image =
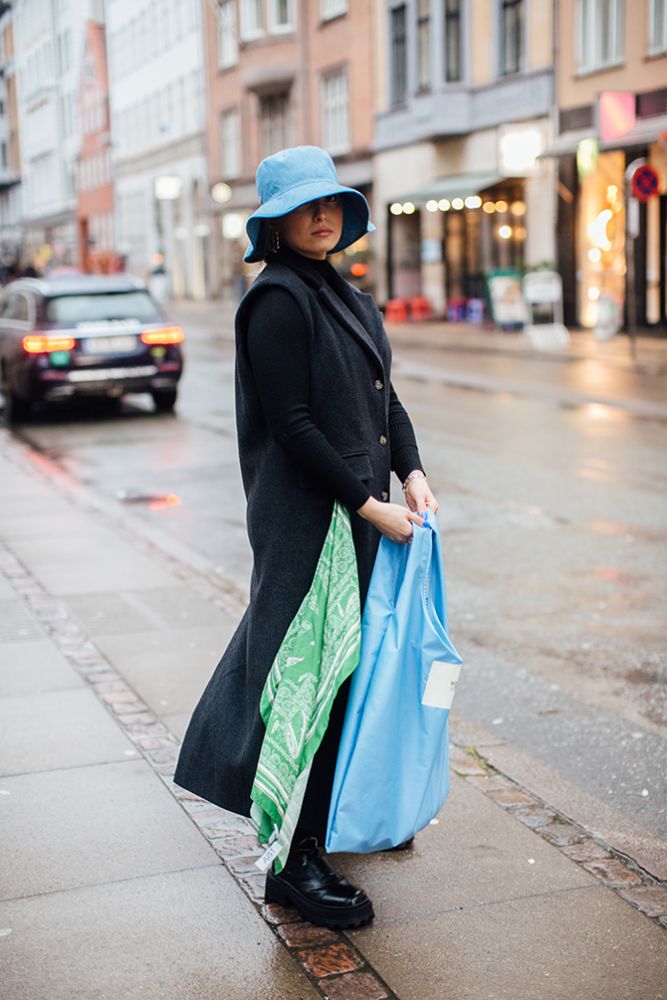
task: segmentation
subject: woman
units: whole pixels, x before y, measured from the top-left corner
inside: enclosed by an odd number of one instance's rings
[[[248,220],[248,262],[265,260],[267,265],[241,301],[236,318],[236,415],[240,464],[247,503],[247,527],[254,558],[249,606],[199,702],[185,736],[174,780],[202,797],[238,814],[250,815],[250,794],[265,729],[259,711],[260,696],[274,657],[310,585],[337,499],[350,511],[362,609],[381,533],[397,542],[410,542],[414,523],[423,523],[416,511],[438,508],[422,468],[411,422],[390,384],[391,353],[380,314],[371,299],[340,277],[326,257],[345,248],[373,229],[362,193],[339,185],[331,157],[323,150],[309,146],[286,149],[262,161],[256,173],[260,207]],[[268,873],[266,900],[294,905],[306,920],[332,927],[360,926],[374,916],[367,894],[336,873],[318,852],[324,840],[337,751],[348,691],[345,684],[336,698],[325,737],[315,757],[290,855],[281,874]],[[392,469],[403,483],[407,507],[388,502]]]

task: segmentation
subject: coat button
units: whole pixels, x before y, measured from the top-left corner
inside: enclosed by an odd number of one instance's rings
[[[386,436],[382,435],[379,438],[379,443],[383,446],[387,444],[387,440]]]
[[[385,490],[384,489],[381,493],[381,499],[386,502],[389,498],[389,492]]]
[[[382,390],[384,386],[383,387],[383,383],[380,379],[376,379],[374,383],[375,388],[378,390]]]

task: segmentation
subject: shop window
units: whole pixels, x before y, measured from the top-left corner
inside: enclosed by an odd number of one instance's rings
[[[394,107],[404,104],[407,96],[407,51],[406,28],[406,6],[404,3],[390,8],[390,60],[391,64],[390,73],[390,85],[391,103]]]
[[[217,29],[218,63],[219,68],[223,69],[235,64],[238,59],[238,46],[236,34],[235,15],[235,5],[234,0],[226,0],[217,7]]]
[[[348,99],[347,77],[345,70],[340,70],[334,73],[325,75],[322,80],[321,91],[322,123],[322,134],[323,144],[330,153],[337,154],[346,152],[349,148]]]
[[[431,0],[417,0],[417,74],[418,90],[424,90],[429,89],[431,82],[431,55],[430,48],[431,44],[430,31],[430,10]]]
[[[625,225],[624,184],[625,158],[623,152],[606,152],[600,154],[593,168],[580,179],[576,241],[576,264],[579,302],[578,319],[586,327],[594,326],[610,311],[621,317],[625,295],[626,268],[625,249]]]
[[[260,130],[261,152],[262,159],[290,145],[290,118],[289,91],[283,91],[260,98]]]
[[[649,55],[658,55],[667,52],[667,0],[650,0],[649,9]]]
[[[240,117],[238,109],[234,108],[223,112],[220,116],[220,154],[221,174],[226,179],[234,178],[239,176],[241,168],[240,129]]]
[[[242,40],[248,41],[258,37],[263,33],[262,10],[262,0],[241,0],[240,13],[240,32]]]
[[[592,72],[619,63],[623,57],[623,0],[578,0],[578,68],[580,72]]]
[[[445,41],[444,45],[445,61],[445,82],[460,82],[463,76],[462,69],[462,0],[446,0],[444,16]]]
[[[507,75],[519,72],[522,68],[523,56],[523,27],[524,5],[523,0],[501,0],[500,23],[500,75]]]

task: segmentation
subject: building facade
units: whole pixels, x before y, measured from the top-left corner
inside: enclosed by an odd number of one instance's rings
[[[108,0],[106,14],[112,130],[112,161],[115,183],[115,246],[127,269],[145,279],[159,260],[164,263],[173,295],[203,299],[208,293],[207,259],[210,228],[208,217],[208,182],[204,140],[205,118],[201,0]]]
[[[11,271],[21,260],[21,237],[20,222],[21,210],[20,159],[12,9],[9,3],[0,4],[0,266]]]
[[[77,202],[78,258],[80,270],[95,273],[108,273],[117,270],[117,260],[114,251],[113,202],[113,189],[108,82],[104,23],[89,20],[86,26],[85,45],[79,95],[79,103],[81,130],[81,144],[77,160],[76,180]]]
[[[426,296],[437,313],[484,296],[486,276],[494,270],[554,265],[554,165],[539,158],[549,142],[553,96],[553,0],[376,0],[377,20],[376,108],[374,138],[374,207],[376,251],[385,265],[378,268],[378,297],[382,301],[395,297]]]
[[[560,0],[557,6],[558,57],[557,68],[557,127],[553,146],[548,152],[559,165],[558,256],[565,289],[566,322],[591,327],[644,326],[667,332],[667,4],[662,0]],[[632,198],[632,175],[636,166],[645,162],[657,171],[657,192],[641,203]]]
[[[13,9],[18,118],[20,123],[22,218],[24,254],[40,267],[52,264],[75,265],[77,261],[75,167],[80,141],[80,122],[78,110],[78,94],[81,76],[86,23],[89,16],[100,19],[102,3],[90,0],[16,0]]]
[[[215,294],[236,297],[256,268],[246,268],[241,262],[246,245],[244,222],[256,206],[255,173],[259,160],[284,147],[311,143],[326,148],[335,159],[340,180],[372,197],[372,90],[375,28],[373,3],[348,0],[222,0],[217,4],[204,2],[208,105],[208,152],[211,174],[211,206],[213,215],[212,270]],[[362,239],[335,261],[343,272],[366,288],[373,282],[373,264],[367,239]]]

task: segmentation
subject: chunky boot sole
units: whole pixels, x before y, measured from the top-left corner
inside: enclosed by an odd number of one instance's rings
[[[288,883],[282,880],[270,871],[266,879],[265,902],[296,908],[305,920],[317,926],[322,926],[332,929],[347,929],[360,927],[370,922],[374,916],[371,900],[353,908],[333,906],[315,903]]]

